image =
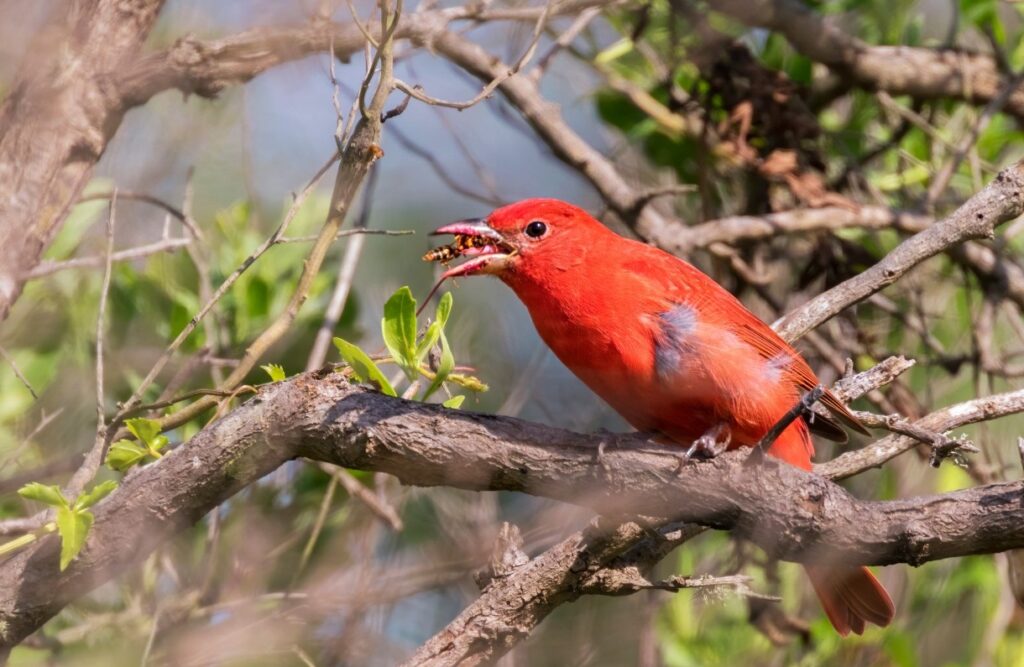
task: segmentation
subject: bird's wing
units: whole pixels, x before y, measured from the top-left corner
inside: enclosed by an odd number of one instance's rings
[[[739,300],[709,277],[688,263],[664,252],[656,251],[643,258],[643,263],[636,268],[663,285],[665,298],[676,303],[684,303],[728,326],[740,339],[754,347],[763,359],[775,362],[785,360],[780,366],[791,382],[803,391],[810,391],[819,384],[819,380],[802,356],[773,330],[745,307]],[[869,434],[866,428],[832,392],[826,389],[820,401],[837,418],[851,428],[863,434]],[[846,441],[846,435],[839,424],[817,413],[808,425],[821,436],[842,442]]]
[[[735,331],[740,337],[754,346],[762,357],[769,360],[784,358],[789,358],[784,371],[794,384],[805,391],[810,391],[820,383],[813,371],[799,353],[779,337],[772,329],[751,313],[741,306],[743,315],[734,315]],[[826,389],[820,401],[832,414],[849,427],[863,434],[869,434],[868,430],[830,390]],[[846,442],[846,437],[840,426],[821,414],[817,414],[809,422],[809,426],[820,435],[842,442]],[[818,425],[817,420],[823,421],[825,425]]]

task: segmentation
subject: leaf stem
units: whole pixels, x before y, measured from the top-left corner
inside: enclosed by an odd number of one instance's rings
[[[4,556],[32,543],[44,535],[56,532],[57,526],[55,522],[49,522],[34,531],[0,545],[0,556]]]

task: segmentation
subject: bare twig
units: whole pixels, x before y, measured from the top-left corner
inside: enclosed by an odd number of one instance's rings
[[[249,255],[235,271],[224,280],[215,292],[166,349],[123,406],[121,412],[122,414],[136,407],[141,401],[141,397],[170,360],[175,352],[216,304],[246,270],[279,239],[283,237],[293,219],[309,195],[329,169],[339,158],[339,154],[332,154],[297,196],[278,227],[260,246]]]
[[[102,282],[96,323],[95,364],[96,416],[96,428],[93,446],[65,488],[66,495],[71,498],[77,497],[95,476],[102,463],[108,440],[106,425],[104,379],[104,348],[106,321],[106,310],[112,272],[113,249],[116,220],[116,210],[118,195],[116,189],[111,196],[106,228],[106,245],[104,273]]]
[[[1024,81],[1024,74],[1018,74],[1006,82],[999,94],[988,102],[980,115],[967,134],[956,148],[952,157],[935,176],[927,192],[925,203],[925,207],[930,210],[939,199],[962,162],[996,114],[1000,111],[1008,101],[1011,95],[1016,92]]]
[[[336,177],[326,220],[306,258],[296,286],[286,307],[274,320],[247,348],[242,358],[218,389],[229,390],[239,385],[265,352],[287,332],[305,301],[329,249],[340,230],[351,204],[373,164],[382,155],[379,145],[382,123],[382,111],[393,86],[393,44],[396,27],[400,20],[402,0],[398,0],[393,18],[389,19],[387,9],[382,5],[382,25],[391,26],[381,32],[386,35],[371,64],[380,62],[380,72],[378,84],[368,105],[364,103],[364,91],[359,94],[362,115],[346,145]],[[218,403],[213,397],[205,397],[159,421],[163,430],[186,423]],[[290,216],[286,216],[286,220],[275,234],[279,238],[283,233]],[[264,250],[275,242],[273,237],[260,247]],[[258,255],[254,253],[244,266],[250,264]],[[151,380],[156,374],[152,370],[147,378]],[[370,71],[363,86],[368,86]],[[329,166],[339,156],[332,156]],[[138,388],[132,398],[139,395]]]
[[[186,210],[180,209],[159,198],[149,194],[118,190],[92,193],[79,198],[78,203],[101,200],[109,200],[116,196],[123,201],[128,200],[143,202],[161,209],[181,222],[193,239],[203,240],[203,236],[200,227]]]
[[[106,256],[90,256],[88,257],[80,257],[62,261],[42,261],[27,274],[23,276],[26,280],[44,277],[66,270],[73,269],[100,267],[105,266]],[[169,238],[145,245],[115,252],[110,256],[113,262],[141,259],[152,255],[171,251],[188,246],[192,243],[192,239],[182,238]]]
[[[943,433],[925,429],[911,422],[901,415],[881,415],[860,411],[854,411],[855,416],[867,427],[884,429],[891,432],[908,436],[920,442],[931,446],[932,450],[930,458],[930,462],[933,467],[938,467],[942,460],[951,456],[967,453],[976,453],[980,451],[975,445],[964,437],[952,438]]]
[[[1024,411],[1024,389],[975,399],[940,409],[914,422],[913,426],[924,431],[942,433],[974,423],[990,420]],[[815,465],[814,470],[819,474],[841,479],[881,465],[904,452],[908,451],[918,444],[919,438],[902,435],[894,435],[882,439],[862,449],[845,453],[826,463]]]
[[[545,5],[534,27],[532,38],[524,52],[507,70],[500,72],[488,82],[484,86],[478,94],[469,100],[461,102],[448,101],[426,95],[419,86],[411,86],[398,79],[394,82],[397,89],[422,102],[435,106],[464,110],[477,104],[488,97],[506,80],[514,76],[530,61],[536,50],[548,19],[555,4],[554,0],[549,0]]]
[[[105,424],[105,413],[104,369],[103,358],[106,321],[106,310],[112,272],[114,236],[116,223],[117,192],[115,190],[110,200],[109,211],[106,228],[106,247],[104,272],[101,287],[96,326],[95,356],[96,360],[95,378],[96,398],[97,434],[103,431]]]
[[[529,74],[534,81],[539,81],[547,70],[551,62],[558,53],[572,43],[581,32],[596,18],[600,15],[601,9],[597,7],[589,7],[581,12],[567,29],[558,36],[543,55],[539,58],[536,66]]]
[[[407,150],[414,155],[426,161],[441,180],[448,188],[470,199],[495,207],[499,206],[504,202],[488,194],[481,193],[470,189],[462,184],[453,176],[449,172],[437,156],[421,146],[396,127],[390,129],[390,134]]]
[[[361,502],[375,515],[395,532],[402,532],[404,524],[396,510],[388,504],[382,501],[348,471],[341,467],[322,462],[317,465],[325,472],[338,480],[350,497],[357,499]]]
[[[16,377],[29,392],[35,401],[40,398],[30,383],[24,375],[12,357],[8,353],[4,347],[0,345],[0,357],[2,357],[11,368]]]
[[[374,229],[357,228],[339,231],[335,238],[338,239],[358,235],[400,236],[415,235],[415,230],[394,230]],[[279,244],[313,242],[317,240],[318,235],[307,235],[296,237],[282,237],[276,242]]]

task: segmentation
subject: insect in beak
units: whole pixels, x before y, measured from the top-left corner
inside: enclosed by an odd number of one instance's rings
[[[450,234],[454,236],[452,243],[435,248],[425,254],[422,259],[431,262],[440,262],[446,266],[457,258],[470,257],[468,261],[446,270],[423,303],[427,303],[445,279],[456,277],[483,274],[498,274],[507,266],[508,260],[516,254],[516,250],[503,238],[501,234],[488,225],[485,219],[467,219],[443,226],[434,231],[432,235]]]

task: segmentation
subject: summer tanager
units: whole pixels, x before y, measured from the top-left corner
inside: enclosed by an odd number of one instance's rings
[[[803,357],[726,290],[690,264],[657,248],[621,237],[573,205],[550,199],[529,199],[499,209],[482,219],[464,220],[438,229],[435,233],[456,235],[454,244],[429,253],[424,259],[448,260],[469,255],[470,260],[448,269],[442,277],[493,274],[511,287],[527,308],[542,339],[568,368],[637,429],[686,445],[725,433],[731,447],[752,446],[819,381]],[[839,634],[862,633],[868,621],[884,627],[893,619],[894,606],[887,592],[867,568],[830,564],[804,566],[828,617]],[[835,421],[816,415],[812,421],[795,420],[771,446],[768,453],[802,469],[810,469],[813,450],[810,430],[839,441],[846,435]],[[834,395],[826,390],[820,402],[847,427],[867,431]]]

